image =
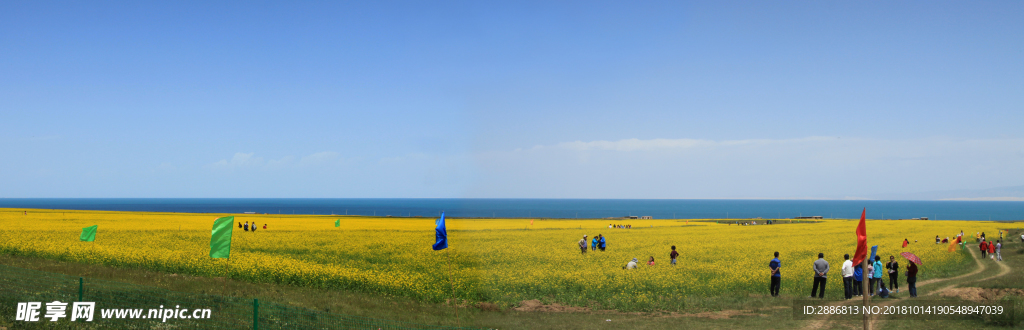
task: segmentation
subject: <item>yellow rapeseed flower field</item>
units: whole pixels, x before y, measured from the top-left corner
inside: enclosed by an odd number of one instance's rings
[[[255,221],[261,229],[249,233],[235,227],[231,259],[209,259],[209,242],[212,223],[220,214],[38,210],[0,209],[0,253],[21,255],[128,268],[139,268],[214,277],[228,277],[247,281],[282,283],[318,288],[334,288],[401,296],[437,302],[453,297],[449,274],[454,281],[454,297],[475,301],[489,301],[508,306],[530,299],[617,310],[674,310],[683,306],[684,298],[741,294],[767,295],[769,278],[768,263],[774,251],[782,253],[782,294],[799,297],[809,295],[812,278],[811,264],[821,251],[832,266],[827,296],[838,297],[843,294],[839,271],[845,253],[854,253],[856,220],[827,220],[816,223],[784,223],[773,225],[738,226],[707,220],[536,220],[532,226],[529,219],[448,219],[450,249],[436,252],[430,247],[434,240],[434,219],[340,216],[234,215],[237,223]],[[975,232],[997,233],[998,223],[982,221],[892,221],[868,220],[869,245],[877,245],[883,259],[907,250],[923,258],[918,281],[968,272],[973,265],[967,252],[947,252],[947,244],[934,244],[934,236],[951,237],[962,230],[973,238]],[[583,235],[607,237],[607,250],[580,254],[577,243]],[[96,242],[79,242],[81,227],[99,225]],[[677,266],[670,266],[668,255],[673,244],[681,255]],[[621,268],[633,257],[641,261],[639,269],[626,271]],[[610,223],[632,224],[633,229],[608,229]],[[906,248],[900,247],[905,237],[912,243]],[[644,264],[653,255],[656,266]],[[341,228],[334,227],[335,219],[341,219]]]

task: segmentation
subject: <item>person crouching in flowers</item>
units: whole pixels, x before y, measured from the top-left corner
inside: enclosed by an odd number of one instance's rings
[[[634,258],[624,266],[623,269],[635,269],[637,268],[638,260],[635,258]]]

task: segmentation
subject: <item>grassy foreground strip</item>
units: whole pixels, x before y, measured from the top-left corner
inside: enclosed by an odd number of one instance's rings
[[[417,323],[453,326],[457,324],[452,306],[413,300],[409,298],[335,290],[316,289],[278,284],[256,284],[232,279],[197,277],[140,269],[130,269],[0,254],[0,264],[50,272],[157,287],[174,291],[258,299],[328,312]],[[742,309],[717,312],[684,314],[678,313],[626,313],[610,311],[542,312],[510,309],[500,310],[485,305],[464,306],[458,310],[462,326],[503,329],[616,329],[633,328],[656,329],[679,329],[682,325],[689,329],[764,328],[764,322],[769,319],[778,329],[795,328],[801,323],[792,319],[788,301],[762,297],[736,297],[718,297],[720,306]],[[1,315],[0,327],[16,328],[11,315]]]

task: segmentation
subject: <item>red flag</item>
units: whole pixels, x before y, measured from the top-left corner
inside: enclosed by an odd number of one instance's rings
[[[859,224],[856,230],[857,238],[857,247],[856,252],[853,259],[853,265],[860,265],[867,256],[868,249],[866,239],[867,239],[866,230],[866,224],[865,220],[866,214],[866,207],[862,212]]]

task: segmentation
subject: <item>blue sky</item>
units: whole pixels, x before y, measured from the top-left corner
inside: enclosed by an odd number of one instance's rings
[[[1024,3],[1020,2],[607,2],[276,2],[176,2],[172,3],[2,1],[0,9],[0,197],[473,197],[552,198],[869,198],[930,191],[984,189],[1024,184]]]

